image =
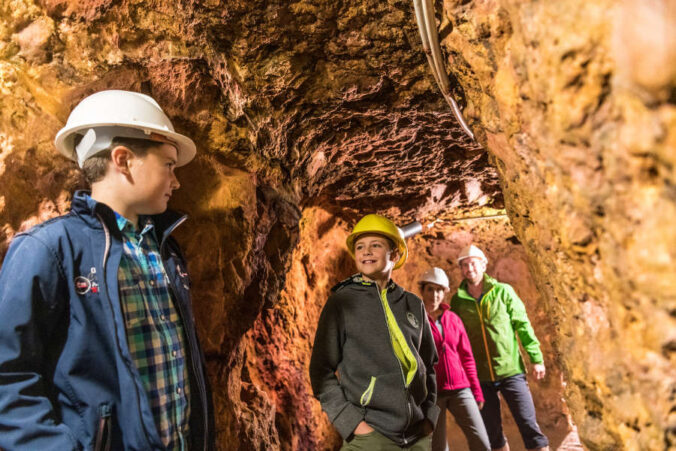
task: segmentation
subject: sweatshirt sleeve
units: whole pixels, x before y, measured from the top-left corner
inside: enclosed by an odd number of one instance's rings
[[[510,285],[504,284],[505,291],[504,294],[506,298],[505,301],[512,325],[532,363],[543,363],[543,356],[540,347],[540,343],[536,337],[526,312],[524,304]]]
[[[347,400],[336,374],[337,368],[342,359],[342,350],[344,339],[344,327],[340,310],[335,296],[331,296],[327,302],[320,316],[310,362],[310,378],[314,396],[320,401],[322,408],[327,414],[329,419],[344,439],[348,438],[363,419],[363,415],[360,409]]]
[[[458,353],[465,373],[469,381],[471,390],[477,402],[484,402],[483,394],[480,385],[475,361],[467,334],[461,319],[457,315],[453,314],[453,322],[459,334]]]
[[[426,379],[427,397],[423,402],[421,406],[423,412],[432,425],[436,425],[440,410],[436,404],[437,392],[436,376],[434,367],[438,361],[438,357],[434,340],[432,333],[430,324],[421,301],[423,324],[423,333],[419,350],[419,354],[426,367]]]
[[[65,302],[61,295],[65,279],[60,263],[44,243],[32,236],[20,235],[13,240],[0,272],[0,364],[0,449],[15,450],[53,449],[72,450],[80,448],[69,428],[60,422],[48,395],[53,392],[52,382],[45,374],[45,349],[50,342],[50,337],[58,324],[68,324],[61,319]]]

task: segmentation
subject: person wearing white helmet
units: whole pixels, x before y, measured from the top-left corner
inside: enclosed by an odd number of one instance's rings
[[[536,337],[529,320],[523,303],[509,284],[499,282],[485,273],[488,261],[483,251],[474,245],[469,245],[460,252],[458,262],[464,279],[451,300],[451,310],[460,317],[466,329],[476,362],[478,375],[485,400],[481,413],[493,450],[508,451],[509,447],[503,432],[498,392],[508,405],[521,434],[525,447],[530,450],[548,450],[548,439],[541,431],[536,419],[535,409],[525,374],[526,368],[520,352],[519,341],[533,365],[533,375],[537,381],[545,377],[545,368],[539,342]]]
[[[93,449],[214,450],[213,408],[204,362],[193,320],[189,278],[180,248],[170,234],[187,218],[167,209],[168,200],[179,185],[173,169],[188,163],[197,153],[192,139],[175,132],[171,122],[153,98],[140,93],[110,90],[92,94],[77,105],[54,140],[57,150],[80,166],[92,190],[75,192],[70,213],[14,236],[0,273],[0,397],[0,449],[23,450],[48,449],[70,450]]]
[[[450,411],[463,432],[471,451],[484,451],[491,450],[487,433],[480,413],[484,400],[478,378],[474,359],[468,337],[461,320],[443,300],[450,290],[448,277],[441,268],[433,267],[422,274],[418,281],[422,298],[430,323],[439,359],[435,367],[437,379],[437,404],[441,409],[432,440],[432,451],[447,451],[446,410]]]

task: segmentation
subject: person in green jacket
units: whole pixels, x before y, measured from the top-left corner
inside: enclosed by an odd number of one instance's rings
[[[501,283],[486,274],[487,258],[478,247],[471,245],[461,251],[458,261],[464,279],[451,301],[451,310],[461,317],[469,337],[485,402],[481,414],[487,430],[492,449],[502,451],[509,451],[509,446],[503,432],[498,391],[508,405],[518,427],[526,448],[530,450],[548,450],[549,441],[541,431],[536,419],[535,409],[526,378],[526,368],[519,349],[519,340],[528,355],[533,367],[533,375],[537,381],[546,375],[540,346],[529,320],[523,303],[509,284]]]
[[[390,277],[393,270],[402,266],[407,258],[407,248],[401,231],[389,219],[372,213],[361,219],[347,238],[347,247],[355,261],[358,273],[335,286],[321,313],[315,338],[310,365],[310,376],[313,392],[332,423],[345,441],[341,450],[393,451],[402,449],[420,451],[431,451],[431,435],[440,410],[436,405],[436,382],[434,368],[437,358],[435,343],[422,300],[393,282]]]

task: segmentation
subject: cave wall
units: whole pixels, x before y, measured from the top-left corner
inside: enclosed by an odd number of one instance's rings
[[[661,449],[676,445],[674,347],[676,284],[673,267],[676,257],[675,143],[676,39],[676,9],[671,1],[516,1],[506,0],[462,1],[444,0],[440,20],[449,69],[456,75],[467,96],[466,116],[496,162],[510,219],[525,251],[546,309],[557,332],[557,343],[567,381],[567,398],[584,443],[592,449]]]
[[[355,272],[353,261],[344,245],[347,234],[347,223],[319,207],[311,207],[304,210],[300,225],[300,235],[299,242],[293,253],[291,266],[286,276],[285,284],[274,307],[263,311],[245,337],[247,357],[246,364],[252,383],[260,390],[266,393],[271,409],[275,411],[275,428],[280,442],[274,446],[261,437],[262,448],[305,451],[338,449],[342,441],[312,394],[309,377],[309,366],[312,346],[319,316],[332,286]]]

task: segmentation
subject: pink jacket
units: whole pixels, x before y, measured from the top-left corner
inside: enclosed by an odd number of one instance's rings
[[[444,334],[443,338],[433,318],[428,316],[439,358],[439,361],[435,367],[438,390],[452,390],[470,387],[477,402],[483,402],[484,400],[477,375],[476,366],[467,334],[459,316],[449,310],[451,308],[446,304],[441,304],[443,312],[440,318]]]

